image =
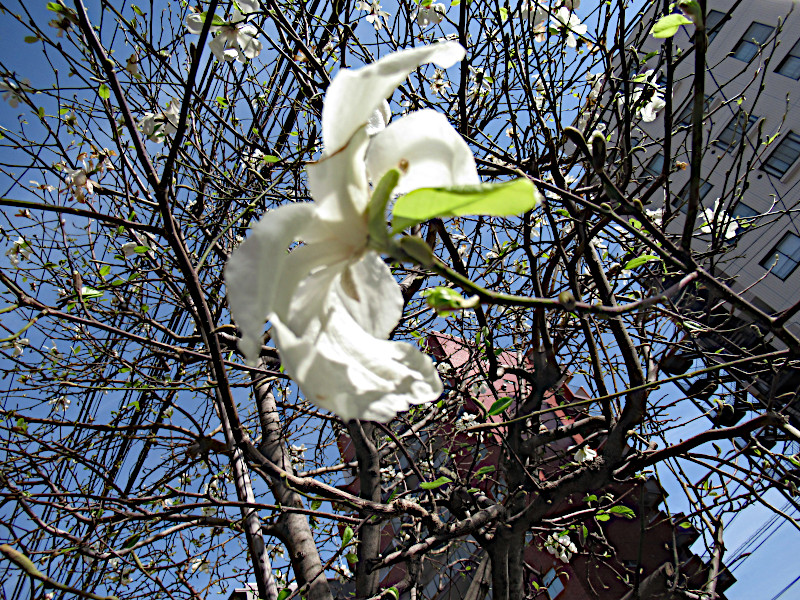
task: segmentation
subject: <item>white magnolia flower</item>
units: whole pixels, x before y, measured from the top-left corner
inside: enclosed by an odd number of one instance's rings
[[[549,16],[550,7],[545,3],[537,0],[530,0],[521,4],[520,11],[520,18],[528,20],[529,24],[534,28],[534,33],[539,33],[539,30],[544,30]]]
[[[28,79],[24,79],[20,84],[7,80],[0,81],[0,92],[2,93],[3,99],[7,101],[12,108],[16,108],[23,99],[25,92],[31,92],[30,82]]]
[[[568,47],[573,48],[577,47],[577,42],[576,35],[581,36],[585,35],[588,29],[587,25],[581,23],[577,15],[564,5],[553,15],[551,21],[555,28],[563,32],[566,37],[566,43]]]
[[[597,456],[597,452],[589,447],[585,446],[578,450],[575,454],[574,459],[576,462],[581,463],[594,460]]]
[[[140,78],[139,61],[138,55],[134,53],[126,60],[126,65],[125,70],[131,75],[136,78]]]
[[[661,208],[653,209],[646,208],[645,211],[646,216],[657,226],[661,226],[663,217],[663,211]]]
[[[445,77],[443,69],[436,69],[430,85],[431,92],[439,96],[443,96],[446,92],[447,88],[450,88],[450,83]]]
[[[172,135],[176,133],[178,129],[178,123],[180,111],[180,101],[174,97],[163,112],[155,113],[146,113],[144,117],[139,123],[139,127],[147,138],[151,141],[159,143],[163,143],[167,135]]]
[[[223,62],[237,60],[242,63],[259,55],[263,48],[263,44],[256,38],[258,31],[255,26],[246,23],[246,14],[258,12],[262,9],[259,0],[237,0],[238,7],[234,9],[230,20],[221,25],[214,25],[210,26],[210,32],[215,33],[215,37],[209,44],[209,48],[217,59]],[[205,20],[202,14],[193,13],[186,18],[186,26],[191,34],[201,34]],[[244,13],[240,12],[240,8]]]
[[[491,91],[492,87],[490,82],[485,75],[483,68],[475,68],[469,65],[470,77],[469,79],[471,86],[467,93],[467,98],[471,100],[476,97],[481,98],[486,95]]]
[[[7,250],[5,253],[13,267],[17,267],[22,260],[26,260],[30,257],[31,251],[30,246],[26,240],[20,236]]]
[[[48,404],[55,406],[56,410],[60,410],[65,412],[69,407],[71,403],[71,399],[67,397],[62,395],[53,398],[48,401]]]
[[[369,2],[363,0],[356,3],[356,9],[370,12],[370,14],[366,16],[366,20],[372,24],[376,31],[382,28],[386,19],[391,15],[388,12],[381,10],[381,5],[378,0],[373,0]]]
[[[128,258],[137,254],[135,250],[138,245],[136,242],[129,242],[122,245],[121,249],[125,258]]]
[[[206,559],[200,557],[196,557],[190,560],[191,570],[192,574],[198,570],[210,574],[210,562]]]
[[[444,18],[446,11],[446,7],[440,3],[433,3],[427,7],[420,7],[416,16],[416,21],[419,26],[424,29],[432,25],[438,25]]]
[[[480,183],[474,159],[467,145],[442,114],[429,110],[416,111],[386,127],[390,114],[386,99],[421,63],[434,62],[445,69],[464,58],[465,50],[457,43],[444,43],[393,53],[361,69],[341,69],[328,88],[322,112],[322,128],[325,151],[320,160],[307,166],[308,184],[314,202],[289,204],[268,212],[253,228],[247,240],[235,250],[226,268],[225,277],[231,313],[242,333],[239,347],[252,365],[260,356],[264,320],[272,321],[271,333],[286,372],[294,378],[308,400],[347,419],[388,420],[410,406],[437,399],[443,387],[431,360],[410,344],[386,340],[402,316],[403,299],[399,286],[377,251],[371,247],[366,213],[370,203],[370,180],[376,185],[387,172],[400,166],[402,173],[394,192],[403,193],[418,188]],[[305,243],[286,252],[297,240]]]
[[[76,200],[79,202],[85,202],[86,198],[86,194],[93,194],[95,183],[90,179],[86,168],[82,168],[74,169],[66,168],[65,171],[69,178],[68,188],[72,190]]]
[[[649,102],[641,109],[640,114],[642,121],[647,122],[651,122],[656,119],[658,111],[662,110],[666,105],[665,99],[663,97],[659,92],[655,92]]]
[[[633,83],[637,84],[637,88],[630,94],[630,100],[631,106],[636,106],[637,113],[643,122],[651,122],[655,120],[659,111],[663,109],[666,105],[664,97],[664,90],[657,87],[654,83],[650,81],[654,71],[651,69],[635,77]],[[648,89],[652,90],[652,95],[647,103],[643,106],[637,106],[642,96]],[[622,112],[624,105],[624,97],[618,97],[618,105]]]
[[[721,233],[725,240],[735,238],[738,227],[738,223],[736,219],[731,218],[722,210],[717,217],[719,202],[719,198],[714,203],[713,207],[704,209],[701,213],[706,222],[702,225],[700,229],[702,233],[711,234],[714,229]]]
[[[560,534],[553,534],[549,536],[545,542],[545,547],[547,551],[566,563],[570,560],[573,554],[577,553],[577,548],[566,533]]]

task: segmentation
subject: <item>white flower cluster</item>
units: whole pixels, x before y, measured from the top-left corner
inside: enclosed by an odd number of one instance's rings
[[[24,238],[20,236],[17,240],[13,242],[11,246],[6,250],[5,254],[9,259],[12,266],[17,267],[22,260],[26,260],[30,257],[31,251],[30,246]]]
[[[545,542],[545,549],[563,562],[568,563],[573,555],[578,551],[576,546],[567,533],[562,533],[560,534],[553,534],[548,537]]]
[[[144,117],[139,123],[139,127],[147,138],[151,141],[159,143],[163,143],[167,135],[172,135],[178,131],[178,122],[180,111],[180,101],[174,97],[168,104],[166,110],[156,113],[145,113]]]
[[[376,31],[380,30],[384,25],[384,21],[391,15],[388,12],[381,10],[381,5],[378,0],[373,0],[370,2],[359,0],[356,4],[356,10],[361,10],[369,12],[370,14],[366,16],[366,20],[371,23]]]
[[[237,0],[236,4],[229,20],[220,24],[212,24],[209,31],[216,35],[209,44],[209,48],[219,61],[226,62],[236,60],[242,63],[259,55],[263,48],[263,44],[256,38],[258,31],[255,26],[247,23],[248,15],[261,11],[261,6],[259,0]],[[186,18],[186,26],[191,34],[201,34],[206,19],[211,15],[193,13]]]

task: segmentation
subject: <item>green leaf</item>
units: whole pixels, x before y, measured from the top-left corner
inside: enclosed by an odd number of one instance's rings
[[[529,180],[520,178],[509,182],[440,188],[420,188],[400,197],[395,204],[393,212],[393,231],[398,232],[416,224],[438,217],[453,217],[470,215],[507,216],[521,214],[537,206],[542,200],[542,195]]]
[[[608,512],[625,518],[632,519],[636,516],[633,510],[625,506],[619,505],[609,507]]]
[[[506,21],[508,17],[508,11],[506,8],[502,7],[500,9],[500,17],[502,22]]]
[[[679,527],[684,529],[688,529],[692,528],[692,524],[690,522],[686,521],[684,522],[683,522],[678,525]]]
[[[386,591],[394,596],[395,600],[399,600],[400,595],[399,590],[395,587],[393,586],[389,588]]]
[[[110,98],[110,90],[106,84],[101,84],[98,90],[98,94],[102,99],[106,99],[106,100]]]
[[[147,246],[139,245],[134,248],[134,252],[138,254],[143,254],[149,252],[151,249]]]
[[[597,521],[601,521],[602,522],[610,520],[610,515],[603,513],[598,513],[595,517]]]
[[[658,257],[653,255],[643,255],[627,262],[623,268],[625,270],[631,270],[643,265],[649,262],[662,260]]]
[[[47,10],[58,13],[62,12],[65,8],[63,6],[56,2],[48,2],[46,6]]]
[[[480,476],[488,474],[494,472],[496,469],[496,467],[492,465],[482,467],[476,472],[476,476]]]
[[[353,529],[349,525],[345,527],[342,537],[342,547],[345,547],[352,539],[354,535]]]
[[[224,97],[219,96],[215,98],[216,103],[221,107],[223,108],[227,108],[229,107],[229,103],[228,102]]]
[[[493,403],[487,412],[487,416],[493,416],[498,415],[508,408],[513,402],[513,398],[509,397],[502,397]]]
[[[687,25],[693,22],[682,14],[670,14],[658,20],[654,25],[651,31],[651,35],[656,38],[664,39],[674,36],[682,25]]]
[[[283,588],[280,592],[277,597],[277,600],[284,600],[290,596],[292,592],[292,590],[288,588]]]
[[[597,496],[593,494],[589,494],[591,495],[587,495],[583,500],[588,503],[588,502],[592,502],[597,501]]]
[[[452,482],[452,479],[442,476],[432,482],[422,482],[420,485],[421,488],[427,490],[435,489]]]
[[[142,17],[145,17],[146,15],[137,5],[133,4],[132,3],[132,8],[134,12],[138,15]]]
[[[84,299],[92,299],[99,298],[103,297],[103,292],[87,286],[81,288],[81,293]]]
[[[99,272],[101,276],[105,276],[109,274],[111,270],[111,266],[109,265],[104,265],[104,266],[100,268]]]
[[[280,161],[280,159],[278,156],[270,155],[265,155],[261,157],[262,162],[267,163],[275,163]]]
[[[311,504],[311,510],[314,511],[318,510],[321,506],[323,501],[319,500],[313,500]]]
[[[36,36],[25,36],[24,39],[25,42],[30,44],[35,43],[40,39]]]
[[[358,559],[356,553],[350,552],[345,555],[345,557],[348,562],[348,563],[353,564],[357,563]]]

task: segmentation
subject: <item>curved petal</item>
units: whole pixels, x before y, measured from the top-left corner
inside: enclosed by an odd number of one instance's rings
[[[248,14],[261,11],[261,6],[259,0],[236,0],[239,7],[244,14]]]
[[[311,196],[315,199],[320,218],[326,222],[329,228],[337,230],[331,237],[339,237],[342,242],[352,244],[354,251],[365,246],[367,233],[365,214],[369,196],[364,159],[368,139],[366,129],[363,127],[356,132],[345,146],[337,152],[324,157],[319,161],[307,164],[308,186]],[[308,242],[315,241],[309,238]]]
[[[207,45],[217,59],[222,62],[231,60],[236,56],[229,58],[226,55],[226,45],[227,37],[222,33],[218,33],[216,37]]]
[[[480,183],[473,155],[465,141],[450,124],[445,116],[429,109],[414,112],[396,121],[371,139],[366,155],[367,173],[372,182],[377,182],[390,168],[396,168],[401,160],[407,161],[409,167],[394,190],[398,193],[404,193],[422,187],[438,187],[476,184]]]
[[[225,280],[231,315],[243,334],[239,346],[247,359],[251,364],[258,360],[265,321],[280,299],[279,295],[292,296],[294,289],[281,285],[289,267],[296,273],[298,265],[290,265],[288,249],[291,243],[302,237],[303,230],[314,217],[314,206],[309,203],[283,206],[266,214],[253,228],[245,242],[235,249],[225,268]]]
[[[206,19],[200,14],[194,13],[187,16],[185,24],[189,32],[193,34],[200,34]],[[216,32],[220,27],[212,25],[210,28],[210,32]]]
[[[442,392],[442,385],[431,360],[409,344],[402,342],[383,341],[370,335],[358,326],[346,311],[334,308],[319,324],[315,335],[297,336],[277,318],[273,320],[272,332],[286,371],[298,384],[307,400],[338,415],[345,420],[358,418],[385,422],[414,405],[436,400]]]
[[[397,325],[402,315],[403,305],[402,293],[398,284],[387,266],[376,252],[367,252],[359,261],[350,264],[337,280],[335,290],[342,304],[356,323],[368,333],[376,337],[386,339]]]
[[[464,48],[456,42],[445,42],[393,53],[371,64],[359,69],[342,69],[334,78],[327,90],[322,115],[323,140],[328,154],[335,152],[347,143],[359,127],[368,122],[374,112],[408,76],[412,71],[422,64],[432,62],[445,69],[463,59],[465,52]]]

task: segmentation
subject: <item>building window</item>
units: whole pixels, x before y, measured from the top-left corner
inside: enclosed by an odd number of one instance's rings
[[[793,272],[800,262],[800,236],[788,231],[783,237],[770,254],[761,262],[761,266],[767,269],[771,269],[771,273],[783,280],[787,279],[789,275]]]
[[[750,62],[758,53],[760,49],[766,42],[773,33],[775,28],[762,23],[754,22],[748,29],[733,51],[732,56],[737,59],[746,62]]]
[[[688,209],[688,202],[690,194],[690,184],[688,181],[683,187],[678,195],[673,202],[673,206],[678,208],[682,213],[686,213]],[[702,209],[703,200],[713,187],[714,186],[705,180],[702,180],[700,186],[700,208]]]
[[[800,79],[800,39],[792,48],[789,53],[776,70],[777,74],[778,73],[796,80]]]
[[[711,42],[718,33],[721,27],[717,28],[716,27],[722,20],[726,13],[715,10],[709,10],[706,16],[706,30],[708,32],[708,41],[709,45]]]
[[[663,154],[659,152],[651,159],[645,168],[645,171],[647,175],[653,178],[659,177],[662,173],[665,159]]]
[[[543,579],[543,584],[547,589],[550,600],[554,600],[560,594],[565,590],[563,583],[554,568],[551,568],[545,575]]]
[[[742,137],[757,121],[759,118],[753,115],[749,115],[744,111],[740,110],[721,133],[718,138],[713,142],[715,146],[719,147],[729,152],[731,152]]]
[[[691,95],[687,102],[687,104],[678,116],[676,120],[679,125],[687,126],[691,126],[692,122],[692,116],[694,105],[693,99]],[[714,99],[714,95],[705,95],[704,106],[703,110],[704,118],[709,114],[711,105]]]
[[[779,178],[783,177],[789,169],[800,156],[800,135],[790,131],[781,141],[766,161],[762,165],[762,169],[769,174]]]

